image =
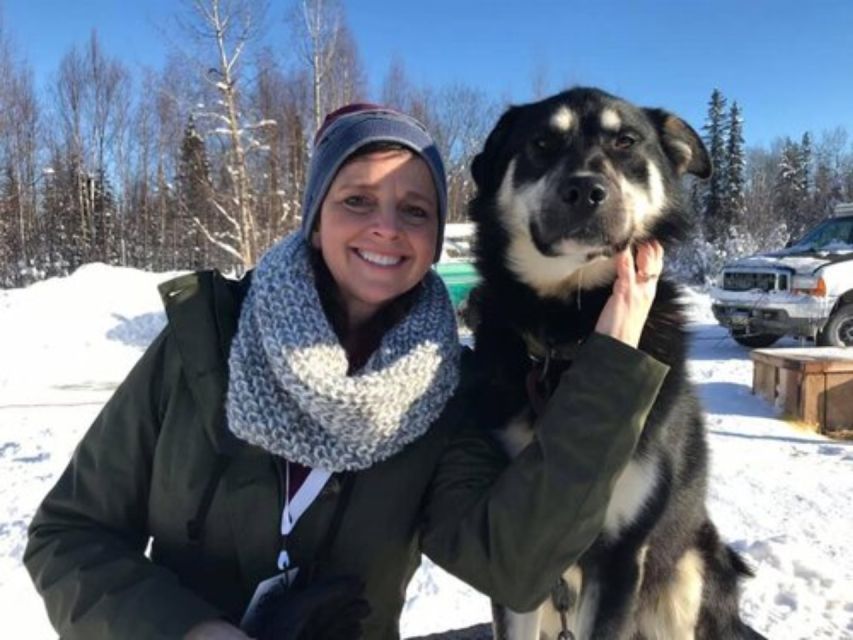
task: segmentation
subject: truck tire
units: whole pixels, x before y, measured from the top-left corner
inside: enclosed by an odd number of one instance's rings
[[[779,340],[782,336],[773,334],[765,334],[759,333],[749,334],[739,333],[732,330],[731,337],[739,344],[748,348],[764,348],[770,346]]]
[[[817,335],[817,341],[820,346],[849,347],[853,347],[853,303],[849,303],[840,307],[833,313],[821,332]]]

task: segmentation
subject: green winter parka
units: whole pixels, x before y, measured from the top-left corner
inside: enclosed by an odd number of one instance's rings
[[[277,462],[270,453],[236,439],[227,428],[224,412],[228,355],[246,285],[203,271],[161,285],[169,323],[114,393],[79,444],[67,468],[41,504],[31,524],[24,562],[46,604],[51,622],[63,639],[177,639],[202,620],[222,617],[237,624],[258,583],[276,573],[283,494]],[[419,563],[421,553],[497,601],[521,611],[538,607],[561,572],[578,558],[598,535],[615,479],[629,459],[668,368],[615,340],[597,335],[586,341],[539,420],[537,439],[510,463],[465,405],[478,374],[464,364],[460,388],[430,431],[392,458],[352,475],[348,501],[324,563],[316,568],[317,574],[355,574],[364,580],[371,613],[363,626],[366,639],[396,638],[407,585]],[[343,483],[334,475],[288,537],[287,550],[295,567],[309,566],[333,516]],[[200,532],[190,532],[207,490],[213,492]]]

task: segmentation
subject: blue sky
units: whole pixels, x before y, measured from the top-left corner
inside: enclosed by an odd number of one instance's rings
[[[842,125],[853,137],[853,0],[717,0],[597,0],[490,0],[343,0],[372,86],[378,87],[393,56],[402,59],[412,80],[439,86],[459,81],[482,89],[496,98],[522,102],[530,98],[534,70],[545,70],[552,91],[574,84],[596,85],[641,104],[670,108],[699,128],[703,123],[709,94],[715,86],[744,107],[746,143],[766,145],[779,135],[799,138],[806,129],[815,133]],[[95,27],[107,51],[135,69],[145,65],[160,66],[168,47],[157,27],[169,24],[177,0],[6,0],[2,3],[5,27],[36,72],[39,85],[45,85],[70,45],[83,42]],[[267,39],[283,53],[290,33],[283,17],[293,0],[272,0]]]

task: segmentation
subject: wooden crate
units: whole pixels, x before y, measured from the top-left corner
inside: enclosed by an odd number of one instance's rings
[[[753,392],[780,407],[786,416],[812,426],[820,433],[853,430],[853,348],[816,347],[812,348],[770,349],[757,349],[750,352],[753,363]]]

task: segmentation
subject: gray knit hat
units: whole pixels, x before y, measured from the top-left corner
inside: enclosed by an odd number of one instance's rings
[[[422,124],[412,117],[378,105],[366,104],[352,104],[329,114],[315,136],[314,149],[309,168],[302,209],[302,229],[304,237],[309,238],[326,194],[335,176],[348,157],[365,145],[375,142],[391,142],[401,144],[419,155],[428,166],[434,181],[438,199],[438,227],[436,251],[433,261],[438,262],[441,253],[447,209],[447,191],[445,171],[443,162],[433,140]]]

